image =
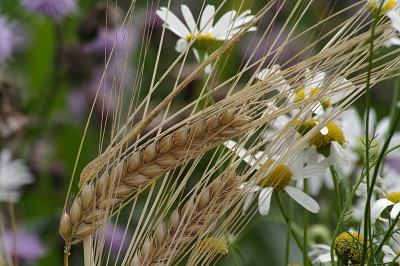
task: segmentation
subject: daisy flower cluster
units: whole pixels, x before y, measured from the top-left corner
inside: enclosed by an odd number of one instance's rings
[[[156,13],[159,18],[164,21],[166,28],[170,30],[180,38],[176,43],[175,50],[180,53],[184,51],[193,39],[192,49],[198,62],[203,62],[208,55],[208,50],[218,41],[226,41],[231,39],[234,35],[243,30],[246,25],[254,16],[250,15],[251,11],[247,10],[239,14],[234,10],[228,12],[222,15],[220,19],[214,24],[214,18],[216,14],[214,5],[206,5],[202,11],[201,16],[196,20],[187,5],[181,5],[181,12],[186,25],[173,13],[168,9],[162,6]],[[255,31],[257,27],[251,27],[246,31]],[[200,54],[204,55],[200,59]]]

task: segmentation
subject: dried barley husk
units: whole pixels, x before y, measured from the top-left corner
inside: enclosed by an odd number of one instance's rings
[[[180,256],[197,237],[199,232],[206,230],[211,230],[210,225],[230,206],[229,202],[234,200],[235,196],[239,191],[236,184],[239,180],[234,173],[229,173],[224,177],[220,177],[215,180],[206,188],[202,190],[199,194],[188,201],[184,206],[180,212],[177,208],[172,214],[169,219],[169,225],[166,234],[163,233],[164,223],[158,224],[151,237],[154,241],[152,247],[157,246],[157,249],[154,249],[152,254],[148,254],[149,248],[149,243],[144,243],[141,249],[146,248],[147,252],[142,251],[137,252],[131,263],[141,260],[141,265],[171,265],[176,258]],[[142,257],[136,257],[139,253]],[[161,247],[158,243],[162,243]],[[145,239],[150,239],[150,236]],[[146,257],[142,255],[145,253]]]
[[[67,251],[72,243],[77,243],[94,233],[103,223],[104,219],[108,218],[113,209],[132,196],[141,188],[156,180],[157,178],[203,152],[211,143],[232,137],[243,131],[242,126],[250,122],[251,118],[241,114],[237,114],[232,111],[228,111],[221,114],[214,115],[207,119],[198,121],[188,126],[183,127],[167,136],[156,140],[119,162],[115,166],[110,172],[104,172],[98,179],[84,186],[81,193],[75,199],[70,210],[64,212],[63,216],[68,215],[72,221],[67,222],[62,220],[60,226],[64,229],[59,231],[66,242]]]

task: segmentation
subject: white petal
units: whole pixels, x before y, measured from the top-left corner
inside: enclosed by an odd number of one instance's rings
[[[317,72],[312,79],[312,81],[310,85],[308,85],[312,88],[319,88],[323,85],[325,74],[324,72]]]
[[[188,27],[190,32],[194,34],[195,34],[198,32],[196,24],[196,21],[195,21],[193,16],[189,8],[185,5],[181,5],[181,11],[186,23]]]
[[[366,193],[367,191],[367,187],[366,183],[362,182],[358,187],[356,191],[356,195],[359,196],[360,196]]]
[[[326,253],[328,254],[323,254],[319,256],[318,257],[318,261],[322,263],[327,262],[331,262],[331,257],[330,253]],[[335,255],[334,258],[335,262],[337,259],[337,258]]]
[[[374,223],[378,217],[379,217],[383,210],[389,206],[393,205],[394,203],[385,198],[377,200],[375,203],[372,204],[371,211],[371,221]]]
[[[207,5],[204,9],[201,17],[200,24],[200,31],[201,31],[203,35],[205,35],[210,32],[210,31],[212,27],[215,10],[215,7],[212,5]]]
[[[273,191],[273,188],[272,187],[269,187],[262,189],[259,195],[259,199],[258,203],[259,207],[259,211],[261,215],[268,215],[270,207],[271,200]]]
[[[392,260],[395,256],[396,258],[396,253],[392,250],[393,249],[388,246],[389,245],[384,245],[382,248],[382,251],[386,254],[388,254],[392,256]]]
[[[392,37],[394,38],[390,38],[389,40],[385,41],[383,45],[386,47],[390,47],[394,45],[399,46],[400,46],[400,39],[396,37]]]
[[[250,155],[245,156],[247,152],[247,151],[245,148],[241,147],[238,146],[237,142],[233,141],[234,140],[230,140],[222,144],[224,145],[229,149],[236,153],[240,158],[251,166],[253,166],[257,160],[256,158],[249,154]]]
[[[213,37],[214,36],[218,38],[218,39],[221,38],[224,40],[228,37],[227,31],[229,30],[230,26],[230,22],[232,21],[236,14],[236,11],[232,10],[224,14],[215,24],[211,32]]]
[[[392,10],[389,11],[385,14],[391,19],[392,23],[392,27],[399,32],[400,32],[400,15],[396,12]]]
[[[400,203],[396,203],[392,208],[392,209],[390,213],[391,218],[394,219],[396,218],[400,211]]]
[[[183,52],[187,47],[189,43],[184,39],[180,38],[177,42],[175,48],[175,50],[179,53]]]
[[[247,196],[245,201],[243,205],[243,214],[244,214],[246,210],[247,210],[250,205],[252,201],[254,196],[254,192],[250,192]]]
[[[293,173],[292,180],[299,180],[314,176],[319,176],[323,175],[326,171],[327,167],[326,166],[316,165],[312,165],[314,166],[309,166],[296,170],[297,171]]]
[[[315,105],[311,107],[312,112],[317,115],[320,116],[322,116],[324,113],[324,109],[320,102],[316,102],[318,103],[315,103]]]
[[[307,149],[307,165],[311,166],[313,165],[317,165],[318,163],[318,154],[315,146],[312,146]]]
[[[156,13],[165,23],[169,29],[177,35],[182,38],[185,38],[190,35],[190,32],[186,26],[170,11],[166,8],[165,7],[161,7]]]
[[[302,191],[294,187],[290,186],[286,186],[284,189],[296,202],[305,208],[309,211],[313,213],[317,213],[320,209],[319,204],[313,199],[308,195]]]
[[[331,142],[330,155],[331,156],[333,157],[335,162],[342,165],[349,165],[351,164],[351,160],[350,159],[347,155],[346,150],[342,148],[340,144],[336,141]]]

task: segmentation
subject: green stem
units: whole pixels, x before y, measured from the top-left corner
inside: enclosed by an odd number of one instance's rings
[[[212,105],[216,102],[215,101],[213,98],[208,85],[207,86],[207,81],[208,77],[205,69],[204,68],[201,72],[202,82],[203,86],[202,90],[204,90],[199,94],[199,98],[200,98],[204,95],[210,94],[209,95],[209,96],[203,99],[199,102],[199,107],[201,110],[205,109],[208,105]],[[198,50],[200,64],[204,62],[206,58],[206,51],[200,50]]]
[[[302,250],[303,256],[303,264],[304,266],[308,265],[309,261],[308,250],[308,223],[309,211],[305,209],[304,210],[304,222],[303,241],[303,247],[304,249]],[[308,182],[307,178],[303,180],[304,187],[304,191],[307,195],[309,193]]]
[[[387,230],[385,235],[383,239],[381,240],[379,245],[377,249],[376,247],[374,254],[374,258],[377,254],[377,252],[382,252],[382,248],[383,246],[386,242],[391,236],[394,228],[396,227],[397,223],[398,220],[400,216],[400,212],[399,212],[396,217],[396,218],[392,220],[392,223],[388,230]]]
[[[338,219],[340,215],[341,211],[340,210],[341,201],[340,194],[339,182],[337,173],[332,165],[329,168],[333,180],[335,193],[335,197],[336,197],[335,201],[336,205],[335,203],[336,218]]]
[[[374,41],[375,29],[377,24],[380,11],[381,7],[376,10],[374,17],[372,21],[371,30],[369,50],[369,54],[367,71],[366,90],[366,115],[365,146],[365,159],[365,166],[367,170],[366,175],[367,188],[368,194],[365,209],[364,217],[364,221],[370,221],[370,202],[373,190],[376,178],[373,177],[372,182],[370,182],[370,176],[369,172],[370,166],[370,154],[369,123],[370,101],[370,91],[372,66],[374,51]],[[364,233],[363,250],[365,251],[368,246],[368,241],[370,238],[370,244],[372,247],[371,227],[365,224],[364,229]],[[367,255],[364,251],[361,260],[361,265],[365,265],[364,264]]]
[[[285,265],[288,265],[289,263],[290,251],[290,247],[292,227],[293,210],[294,206],[293,201],[294,200],[290,199],[289,208],[289,215],[287,223],[288,230],[287,233],[286,241],[285,254]]]

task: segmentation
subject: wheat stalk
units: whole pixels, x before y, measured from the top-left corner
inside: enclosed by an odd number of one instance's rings
[[[105,171],[98,180],[84,185],[80,194],[75,198],[69,211],[64,211],[60,224],[60,233],[65,240],[67,252],[71,245],[78,243],[95,232],[103,223],[99,221],[108,217],[108,213],[114,209],[117,205],[131,196],[141,187],[153,182],[159,177],[197,155],[198,151],[213,142],[235,136],[242,130],[242,126],[251,121],[250,117],[236,113],[232,111],[229,111],[215,115],[207,119],[196,122],[189,126],[185,126],[174,132],[160,139],[156,139],[145,147],[115,165],[110,172]]]
[[[180,211],[176,209],[169,218],[169,224],[167,229],[163,221],[159,223],[153,233],[147,236],[140,250],[136,251],[130,265],[171,265],[174,260],[181,255],[194,240],[204,231],[209,232],[213,228],[212,224],[216,222],[220,216],[220,214],[225,212],[239,191],[237,184],[239,180],[233,172],[228,172],[227,174],[214,180],[210,185],[205,188],[196,196],[192,196]]]

